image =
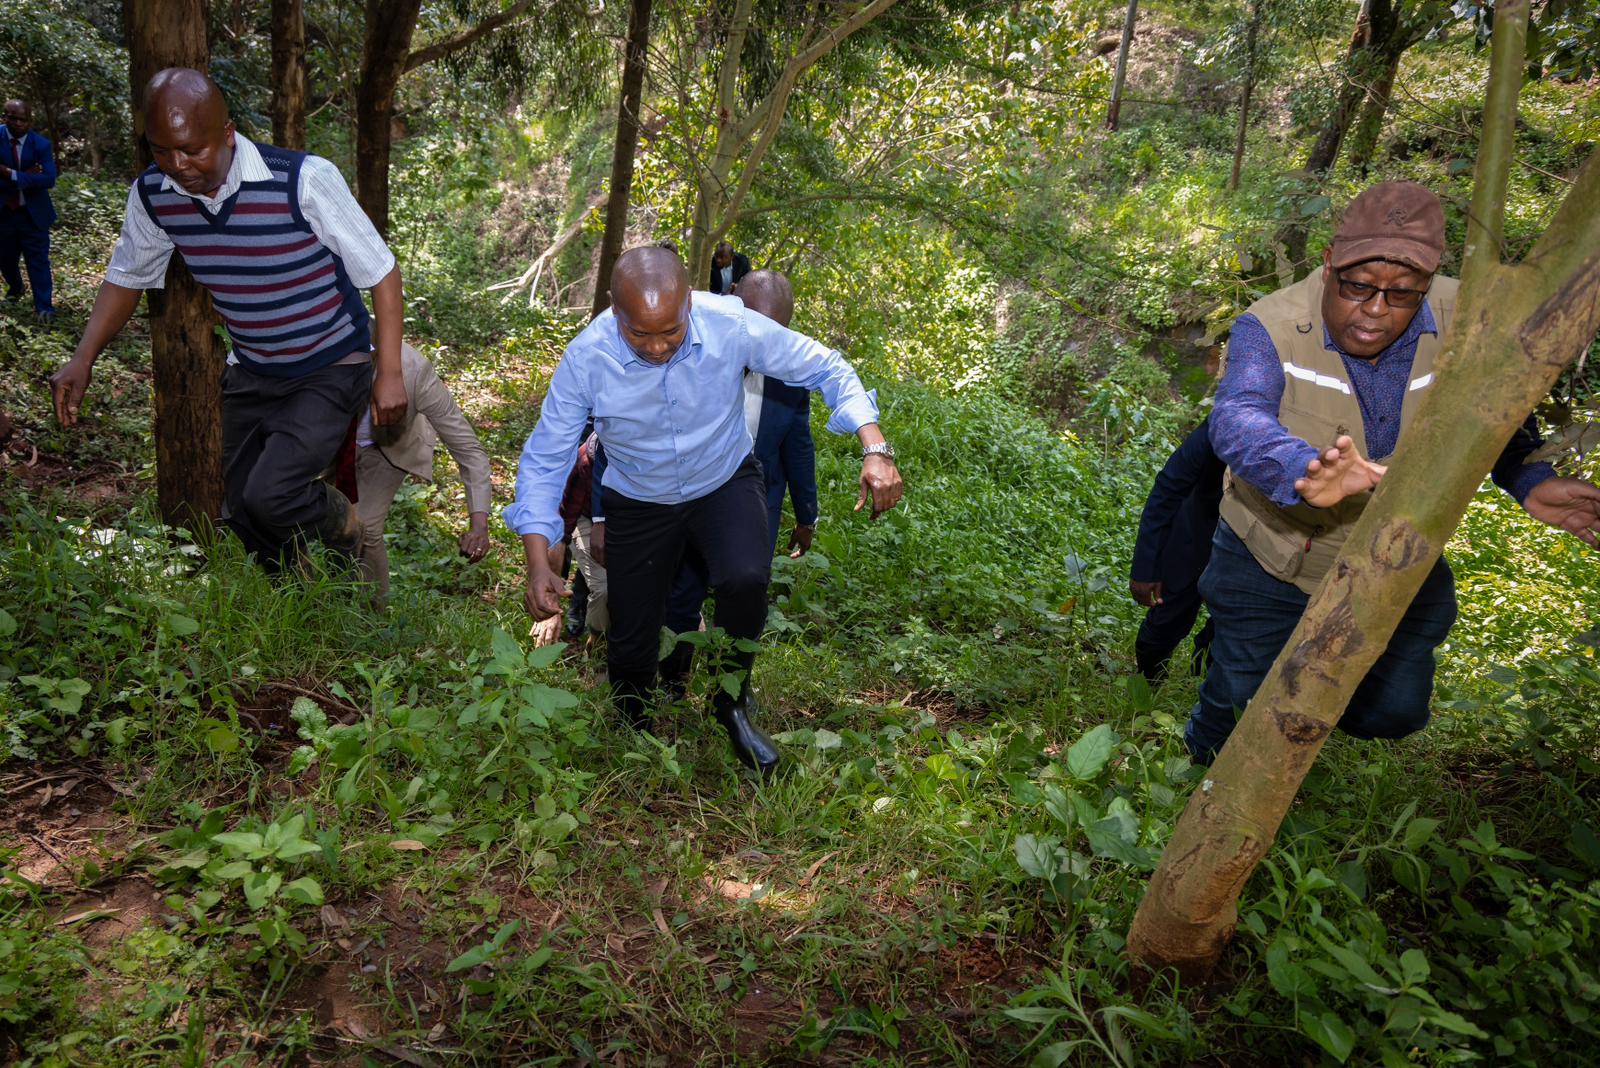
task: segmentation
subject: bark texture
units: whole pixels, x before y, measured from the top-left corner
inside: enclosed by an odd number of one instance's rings
[[[406,64],[422,0],[367,0],[366,30],[356,108],[356,145],[357,199],[380,235],[387,237],[389,209],[389,169],[392,140],[391,124],[395,91]]]
[[[222,502],[220,388],[224,352],[215,331],[217,321],[208,292],[194,280],[179,256],[172,257],[163,289],[147,292],[152,354],[158,509],[165,522],[199,531],[220,515]],[[157,71],[174,66],[208,69],[207,12],[205,0],[124,0],[124,15],[130,58],[130,82],[136,154],[142,168],[152,161],[144,139],[142,101],[144,86]]]
[[[1600,329],[1600,154],[1591,155],[1547,231],[1523,263],[1503,266],[1483,240],[1469,254],[1455,325],[1436,366],[1437,381],[1407,431],[1372,502],[1176,827],[1128,935],[1128,955],[1151,968],[1175,968],[1191,980],[1211,973],[1234,929],[1239,891],[1267,850],[1310,765],[1366,672],[1381,654],[1398,623],[1506,442],[1564,369]],[[1520,80],[1523,38],[1504,24],[1526,25],[1527,0],[1507,0],[1497,13],[1496,52],[1484,143],[1499,159],[1480,155],[1473,215],[1487,220],[1487,237],[1497,232],[1496,204],[1503,204],[1509,131],[1515,118],[1515,91],[1505,89],[1506,76]]]
[[[1121,104],[1126,75],[1127,63],[1136,24],[1138,0],[1129,0],[1121,35],[1115,68],[1106,124],[1107,128],[1114,131],[1119,128]]]
[[[632,180],[640,127],[640,112],[648,53],[651,0],[632,0],[625,50],[624,67],[610,182],[606,221],[598,262],[592,311],[596,316],[610,304],[609,288],[613,266],[621,252],[626,232]]]
[[[306,92],[304,0],[271,0],[271,72],[270,77],[273,141],[278,146],[301,151],[305,149],[306,127]]]

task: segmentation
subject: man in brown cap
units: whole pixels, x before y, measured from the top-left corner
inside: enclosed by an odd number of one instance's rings
[[[1209,763],[1281,650],[1378,483],[1407,423],[1435,379],[1433,368],[1455,310],[1458,281],[1436,274],[1444,252],[1444,217],[1436,195],[1414,182],[1382,182],[1352,201],[1323,259],[1323,269],[1254,303],[1231,329],[1226,368],[1210,419],[1210,442],[1228,469],[1213,555],[1198,585],[1215,625],[1210,666],[1185,730],[1185,743],[1196,760]],[[1442,557],[1411,604],[1385,651],[1354,694],[1338,727],[1360,738],[1397,738],[1422,729],[1428,721],[1436,649],[1456,619],[1453,575]],[[1585,481],[1559,477],[1548,464],[1523,462],[1540,442],[1531,417],[1505,449],[1491,476],[1535,517],[1595,545],[1600,522],[1600,490]]]

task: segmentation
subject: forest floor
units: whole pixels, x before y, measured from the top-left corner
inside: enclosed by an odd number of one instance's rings
[[[1154,693],[1132,671],[1137,610],[1124,591],[1134,526],[1152,475],[1198,410],[1205,347],[1173,322],[1206,317],[1198,290],[1158,329],[1088,313],[1071,291],[1042,319],[939,237],[878,265],[872,293],[802,287],[814,328],[859,358],[904,463],[906,502],[876,524],[852,512],[858,463],[849,441],[817,431],[823,518],[812,555],[775,561],[772,609],[754,684],[786,766],[764,785],[738,769],[704,707],[709,676],[647,736],[613,722],[596,646],[530,649],[517,543],[496,521],[490,559],[468,566],[454,552],[464,497],[446,458],[437,484],[405,487],[388,525],[395,597],[381,614],[337,571],[270,581],[226,537],[213,544],[155,522],[146,338],[137,322],[98,365],[83,428],[56,428],[43,381],[71,353],[121,214],[121,186],[65,177],[56,242],[61,319],[52,330],[0,309],[0,403],[20,425],[0,462],[0,1059],[33,1065],[566,1064],[1058,1064],[1585,1063],[1600,1022],[1600,751],[1594,555],[1484,489],[1451,544],[1462,617],[1442,651],[1433,724],[1396,744],[1332,738],[1241,903],[1240,928],[1215,982],[1193,988],[1131,969],[1122,942],[1150,871],[1198,777],[1178,739],[1195,685],[1181,670]],[[461,210],[448,190],[400,191],[395,208],[409,296],[407,337],[435,360],[491,452],[496,504],[510,500],[517,457],[556,359],[582,317],[502,302],[483,287],[515,271],[473,256],[503,204],[559,201],[547,188]],[[1148,182],[1080,209],[1134,268],[1163,228],[1215,238],[1184,215],[1227,165],[1214,145],[1194,148],[1194,181],[1157,180],[1188,151],[1156,127],[1126,132],[1103,165],[1150,167]],[[525,252],[532,229],[519,217],[499,248]],[[1117,282],[1130,305],[1156,291],[1132,273]],[[1001,380],[1016,365],[1035,375],[1024,390]]]

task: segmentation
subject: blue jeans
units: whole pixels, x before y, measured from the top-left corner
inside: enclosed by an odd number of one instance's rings
[[[1196,762],[1210,763],[1233,729],[1236,709],[1244,709],[1297,625],[1310,598],[1297,587],[1267,574],[1226,522],[1219,522],[1209,563],[1198,584],[1215,626],[1210,665],[1184,732],[1185,745]],[[1399,738],[1426,727],[1435,669],[1434,652],[1456,620],[1456,604],[1452,572],[1442,556],[1413,600],[1385,650],[1356,689],[1337,727],[1359,738]]]

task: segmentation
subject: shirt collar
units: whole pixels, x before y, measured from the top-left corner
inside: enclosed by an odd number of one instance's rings
[[[1399,351],[1415,345],[1421,334],[1426,333],[1438,334],[1438,328],[1428,301],[1426,297],[1406,330],[1372,360],[1381,360],[1392,352]],[[1324,347],[1328,350],[1344,356],[1348,356],[1333,340],[1325,323],[1324,326]]]
[[[169,176],[163,175],[162,190],[175,192],[197,201],[215,203],[225,200],[236,192],[242,183],[268,181],[272,180],[272,173],[263,160],[257,147],[246,137],[236,133],[233,158],[227,176],[214,195],[191,194]]]

